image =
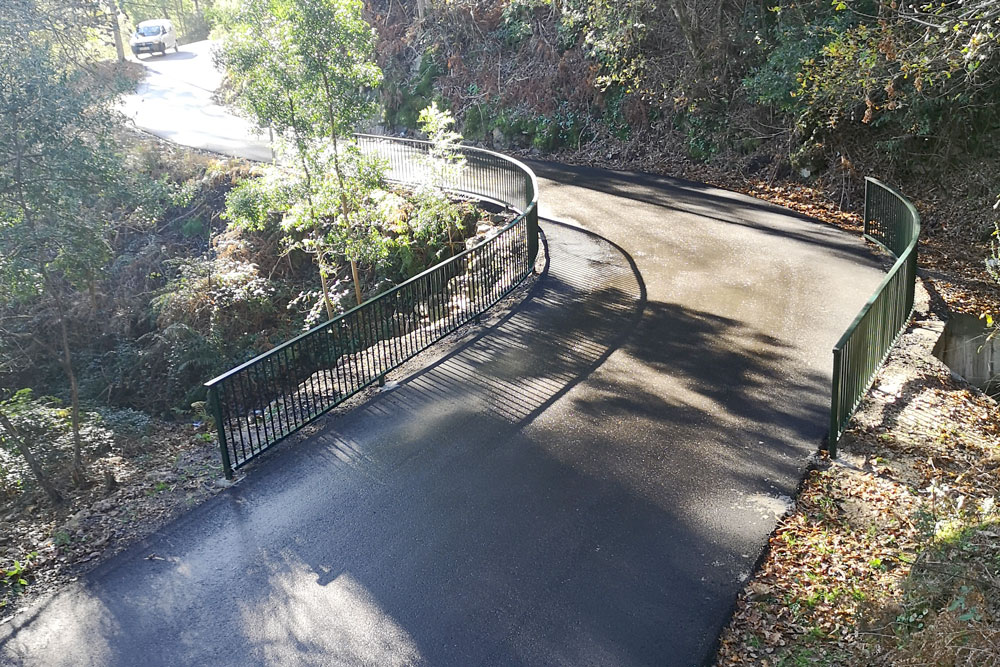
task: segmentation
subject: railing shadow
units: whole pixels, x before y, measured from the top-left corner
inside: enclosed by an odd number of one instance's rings
[[[648,303],[643,278],[626,251],[591,233],[549,221],[546,245],[554,260],[520,306],[464,343],[347,414],[326,420],[324,429],[302,442],[275,448],[281,465],[265,454],[251,476],[88,575],[76,596],[64,596],[43,615],[0,638],[0,658],[22,654],[52,665],[86,662],[91,645],[101,664],[134,664],[137,653],[160,656],[162,663],[271,664],[557,664],[688,665],[707,659],[734,598],[783,505],[777,494],[791,494],[812,441],[797,442],[823,429],[825,378],[805,372],[788,378],[793,358],[786,345],[738,321],[668,303]],[[74,652],[70,639],[90,633],[91,641]]]

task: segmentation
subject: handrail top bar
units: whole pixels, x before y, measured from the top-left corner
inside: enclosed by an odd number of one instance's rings
[[[836,352],[842,350],[853,334],[856,328],[872,308],[877,300],[883,294],[883,290],[902,268],[908,260],[913,248],[908,248],[896,261],[881,281],[873,294],[868,300],[840,338],[834,346],[833,351]]]
[[[841,351],[853,334],[856,328],[868,313],[882,294],[884,289],[902,268],[905,262],[909,261],[909,257],[917,245],[921,228],[921,221],[919,213],[915,207],[907,198],[894,188],[873,177],[865,177],[866,183],[871,183],[887,191],[904,204],[911,216],[911,222],[914,226],[912,237],[904,250],[898,257],[886,246],[881,242],[866,235],[865,236],[883,248],[887,253],[896,258],[894,263],[871,296],[834,346],[834,352]]]
[[[918,237],[921,226],[921,218],[919,212],[909,199],[898,190],[892,186],[885,183],[873,177],[865,176],[865,182],[870,182],[887,191],[892,194],[903,203],[910,213],[911,217],[917,228],[914,238]]]
[[[204,383],[205,388],[210,388],[269,357],[278,353],[305,338],[333,325],[357,311],[394,293],[449,264],[459,261],[479,246],[473,246],[431,267],[384,292],[355,306],[341,314],[314,327],[266,351]],[[525,218],[533,208],[537,209],[538,192],[536,176],[531,169],[518,160],[484,149],[468,146],[462,146],[462,150],[470,150],[489,154],[500,158],[511,163],[522,170],[531,180],[533,191],[533,197],[526,208],[512,221],[497,232],[494,237],[504,233],[515,226]],[[399,143],[410,142],[431,144],[427,141],[376,135],[355,134],[356,137],[376,139]],[[468,195],[481,196],[475,193],[453,190]],[[482,199],[498,201],[488,197]],[[511,206],[509,202],[498,202]]]
[[[523,170],[530,178],[533,191],[533,197],[529,205],[537,202],[538,194],[537,178],[532,169],[518,159],[494,151],[465,144],[460,144],[459,147],[464,150],[490,155],[506,161]],[[380,135],[360,133],[356,133],[352,136],[359,138],[401,143],[411,143],[427,145],[432,145],[431,141],[404,137],[394,137],[387,135]]]

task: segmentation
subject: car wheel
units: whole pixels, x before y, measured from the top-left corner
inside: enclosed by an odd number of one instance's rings
[[[175,54],[178,53],[179,53],[179,44],[176,44],[176,42],[174,48]]]

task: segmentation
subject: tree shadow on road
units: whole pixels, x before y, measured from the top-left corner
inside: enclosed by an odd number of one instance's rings
[[[775,498],[792,492],[822,429],[820,376],[798,372],[789,346],[735,320],[666,303],[648,303],[642,278],[626,251],[589,232],[549,222],[550,267],[523,305],[448,354],[347,414],[329,420],[316,436],[261,457],[245,480],[93,572],[75,596],[60,596],[40,617],[16,622],[0,640],[0,656],[58,665],[79,661],[81,651],[58,638],[91,635],[102,664],[133,664],[137,655],[157,655],[164,663],[495,664],[693,664],[708,658],[740,588],[783,507]]]

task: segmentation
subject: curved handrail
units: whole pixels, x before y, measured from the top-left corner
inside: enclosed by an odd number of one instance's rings
[[[866,178],[864,236],[880,246],[897,260],[833,349],[834,360],[830,431],[828,437],[828,450],[831,457],[835,457],[837,442],[895,343],[906,328],[913,310],[917,262],[917,246],[920,230],[920,216],[914,205],[897,190],[873,178]]]
[[[224,473],[231,479],[234,470],[374,382],[383,383],[386,374],[467,322],[474,320],[520,284],[533,271],[538,249],[538,191],[536,175],[522,162],[491,151],[465,146],[458,147],[467,164],[451,176],[452,182],[438,184],[450,191],[495,202],[519,212],[516,218],[479,245],[463,251],[330,320],[204,383],[216,422]],[[360,150],[380,155],[389,162],[389,180],[415,186],[424,180],[426,155],[431,142],[372,135],[355,135]]]

